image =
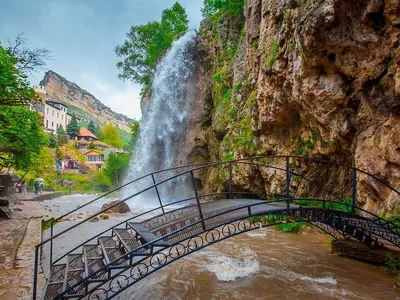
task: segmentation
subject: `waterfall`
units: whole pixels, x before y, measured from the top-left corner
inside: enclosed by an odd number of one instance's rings
[[[184,159],[178,157],[185,143],[188,121],[188,112],[193,98],[190,93],[192,84],[194,61],[192,51],[195,41],[195,32],[189,31],[174,43],[156,68],[151,88],[151,95],[144,107],[137,141],[125,183],[151,172],[161,170],[185,163]],[[187,194],[185,181],[178,184],[176,181],[159,187],[163,202],[181,199]],[[155,189],[145,194],[130,200],[129,205],[150,206],[155,206],[159,204]],[[153,183],[151,178],[147,178],[131,186],[123,193],[127,197]],[[163,176],[158,176],[157,181],[161,180]]]

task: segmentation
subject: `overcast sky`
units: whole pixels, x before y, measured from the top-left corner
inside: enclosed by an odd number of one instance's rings
[[[118,71],[115,65],[118,60],[114,52],[115,45],[124,43],[126,33],[132,25],[140,25],[155,20],[159,21],[163,10],[172,6],[177,0],[2,0],[0,12],[0,40],[3,45],[7,45],[7,38],[14,39],[19,33],[24,32],[30,48],[43,47],[51,50],[52,60],[47,62],[47,68],[52,70],[90,92],[97,98],[115,111],[133,118],[140,118],[139,94],[140,88],[131,82],[122,82],[117,77]],[[201,20],[201,7],[204,0],[178,0],[186,10],[190,21],[189,28],[198,28]],[[35,73],[35,77],[30,77],[31,83],[37,85],[43,77],[45,72]]]

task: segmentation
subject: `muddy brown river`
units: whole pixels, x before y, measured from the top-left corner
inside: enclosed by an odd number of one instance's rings
[[[199,251],[180,260],[151,275],[126,293],[120,295],[119,299],[302,299],[306,300],[321,299],[400,299],[400,292],[393,288],[393,283],[383,269],[365,263],[333,255],[330,251],[330,237],[322,234],[294,234],[279,232],[269,229],[262,229],[234,237]]]

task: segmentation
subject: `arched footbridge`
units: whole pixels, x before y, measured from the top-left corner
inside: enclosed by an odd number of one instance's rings
[[[358,197],[364,200],[368,197],[380,197],[370,192],[377,189],[392,197],[400,198],[400,193],[384,180],[359,169],[341,164],[318,159],[292,156],[273,156],[252,158],[203,165],[185,166],[151,173],[123,185],[50,222],[50,237],[35,247],[34,293],[32,299],[112,299],[144,278],[179,259],[213,244],[239,234],[260,228],[286,223],[307,222],[337,239],[355,239],[372,248],[378,245],[400,247],[400,228],[394,223],[386,220],[358,206]],[[136,200],[155,199],[159,205],[147,211],[132,215],[84,241],[78,239],[89,222],[107,210],[100,211],[54,234],[55,224],[87,206],[123,189],[138,191],[122,200],[134,204]],[[37,281],[40,257],[48,275],[44,293],[38,292]],[[74,236],[74,232],[77,238],[70,248],[63,251],[55,251],[58,242],[67,234]],[[220,186],[217,192],[209,191],[205,183],[201,183],[201,178],[212,178],[214,186]],[[178,197],[184,195],[183,200]]]

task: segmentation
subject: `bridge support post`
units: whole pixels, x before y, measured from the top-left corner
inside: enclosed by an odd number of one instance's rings
[[[155,184],[155,188],[157,195],[160,205],[160,206],[162,210],[163,214],[165,214],[164,208],[162,204],[161,198],[159,193],[158,188],[156,185],[156,183],[155,179],[154,174],[151,174],[151,175],[153,182],[154,186]]]
[[[203,230],[204,230],[205,232],[206,228],[204,220],[204,217],[202,211],[199,197],[197,189],[194,175],[193,171],[190,171],[191,178],[196,200],[198,208],[201,221]]]
[[[51,222],[51,230],[50,234],[51,232],[50,248],[50,271],[51,269],[52,263],[53,247],[53,227],[54,229],[53,225],[54,227],[53,223],[54,219],[52,217]]]
[[[353,215],[355,212],[355,207],[357,203],[356,204],[357,190],[357,171],[354,167],[353,169],[352,176],[352,210]]]
[[[229,177],[230,175],[229,180],[229,199],[232,199],[232,164],[230,161],[229,166]]]
[[[35,250],[34,265],[34,273],[33,284],[32,299],[35,300],[36,300],[37,296],[37,280],[38,272],[39,254],[39,247],[37,246],[35,246]],[[51,269],[51,264],[50,267]]]
[[[285,198],[288,211],[290,208],[290,184],[291,180],[290,165],[290,157],[288,156],[286,156],[286,193]]]

